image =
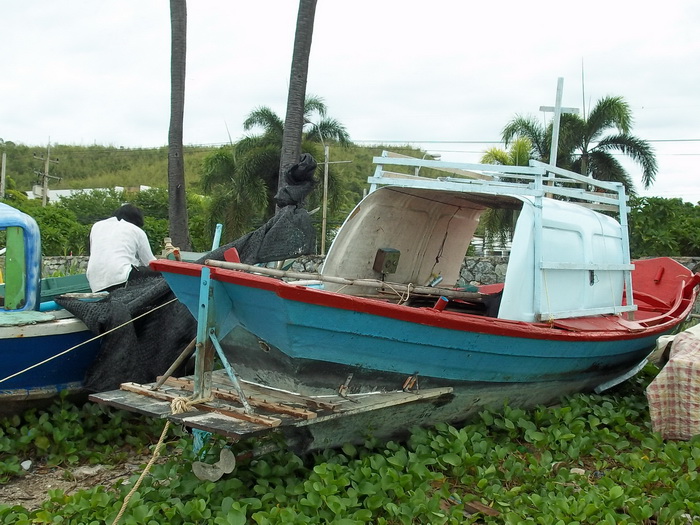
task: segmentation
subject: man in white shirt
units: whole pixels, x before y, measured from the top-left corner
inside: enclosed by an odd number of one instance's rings
[[[141,229],[144,223],[143,214],[140,208],[128,203],[123,205],[115,212],[113,217],[96,222],[93,226],[90,233],[90,255],[87,268],[87,279],[93,292],[108,291],[124,286],[127,281],[140,277],[159,274],[149,269],[148,264],[155,259],[145,232]]]

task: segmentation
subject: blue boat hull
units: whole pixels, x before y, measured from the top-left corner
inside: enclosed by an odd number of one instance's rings
[[[399,388],[416,376],[422,387],[445,386],[472,389],[477,385],[529,385],[543,385],[544,396],[591,389],[632,369],[646,358],[659,336],[672,330],[681,320],[674,320],[647,330],[633,329],[600,330],[587,333],[559,329],[543,323],[528,323],[482,318],[428,308],[409,308],[287,284],[265,277],[216,269],[211,273],[213,324],[229,361],[242,378],[310,395],[333,392],[345,383],[350,393]],[[171,272],[157,263],[174,292],[196,317],[201,306],[199,301],[200,277],[197,265]]]
[[[4,413],[16,411],[18,406],[29,406],[36,400],[50,398],[63,391],[77,392],[81,389],[86,371],[92,364],[99,351],[100,345],[99,340],[90,341],[95,337],[80,320],[68,315],[57,313],[60,319],[21,326],[0,326],[0,361],[2,365],[0,375],[0,395]],[[57,355],[69,349],[74,349],[62,355]]]

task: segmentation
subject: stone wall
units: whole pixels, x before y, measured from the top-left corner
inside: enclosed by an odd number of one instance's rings
[[[85,273],[89,257],[87,256],[59,256],[55,257],[43,257],[43,264],[42,275],[46,277],[54,275],[64,275],[81,273]]]
[[[491,284],[504,282],[507,267],[509,259],[507,256],[466,256],[460,274],[460,280],[465,284]],[[303,272],[316,272],[323,262],[323,256],[305,256],[297,259],[290,268],[294,271]],[[676,257],[675,260],[692,270],[699,271],[695,268],[700,262],[700,257]]]
[[[491,256],[470,256],[465,259],[460,275],[462,283],[483,284],[491,284],[504,281],[509,257]],[[43,276],[74,274],[84,272],[87,267],[88,256],[62,256],[58,257],[45,257],[43,261]],[[304,256],[295,260],[290,269],[299,272],[317,272],[323,261],[323,256]],[[676,260],[690,269],[695,269],[700,262],[700,257],[677,257]],[[4,257],[0,257],[0,267],[4,267]]]
[[[43,257],[42,277],[60,276],[81,273],[85,273],[89,256],[56,256],[54,257]],[[4,270],[5,264],[5,256],[0,256],[0,268]]]

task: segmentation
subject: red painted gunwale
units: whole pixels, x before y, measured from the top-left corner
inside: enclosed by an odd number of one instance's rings
[[[700,274],[694,274],[669,258],[676,272],[674,283],[669,278],[661,289],[655,291],[651,305],[639,300],[639,317],[645,317],[644,309],[652,309],[651,315],[637,321],[629,321],[618,315],[609,315],[572,319],[556,320],[550,323],[528,323],[447,311],[440,311],[426,307],[418,308],[397,305],[371,299],[339,294],[285,282],[272,277],[210,266],[212,280],[269,291],[286,300],[365,313],[415,323],[455,330],[530,339],[555,340],[565,342],[600,342],[638,339],[660,335],[672,329],[690,314],[696,297],[696,286],[700,280]],[[150,264],[157,271],[200,277],[202,265],[161,259]],[[637,261],[637,279],[644,281],[649,273],[654,270],[649,262]],[[669,294],[673,305],[658,313],[659,304],[670,304]],[[686,271],[678,274],[679,267]]]

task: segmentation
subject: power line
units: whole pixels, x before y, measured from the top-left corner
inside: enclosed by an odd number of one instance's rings
[[[502,144],[503,140],[394,140],[396,139],[388,140],[353,139],[352,142],[357,143],[369,143],[380,144],[384,143],[399,144],[413,144],[417,143],[430,144]],[[678,139],[647,139],[646,142],[700,142],[700,138],[680,138]]]

